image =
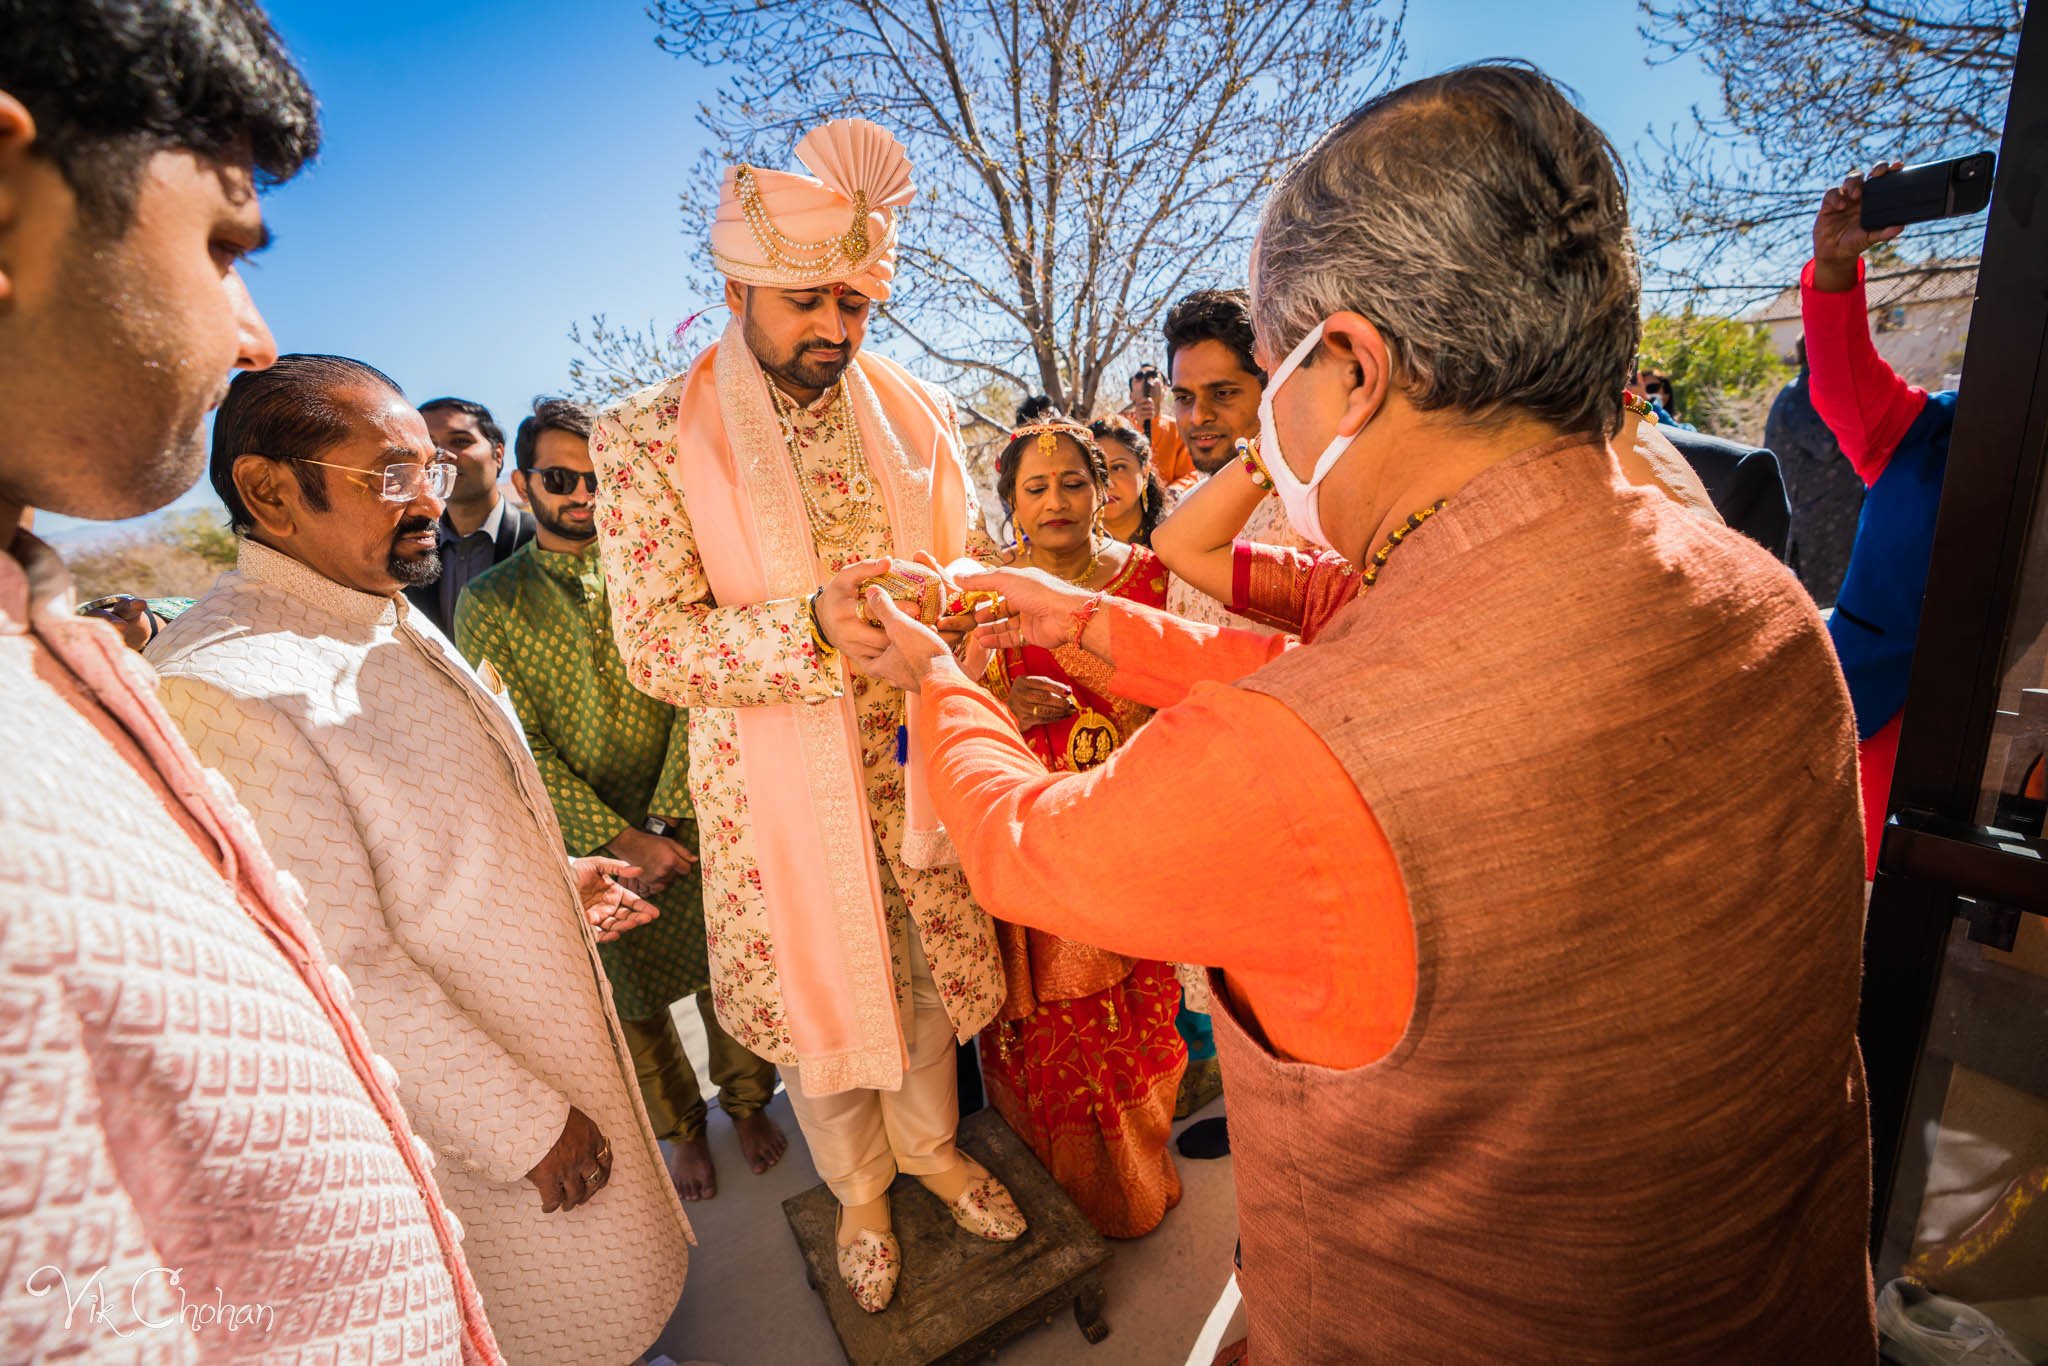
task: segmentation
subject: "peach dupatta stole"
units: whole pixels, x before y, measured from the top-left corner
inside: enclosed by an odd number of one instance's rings
[[[889,940],[852,701],[846,692],[836,699],[735,709],[739,754],[785,1016],[806,1093],[817,1097],[854,1089],[899,1090],[907,1059],[897,1008]],[[677,448],[684,493],[699,553],[717,605],[731,607],[809,596],[829,575],[816,550],[796,472],[774,413],[765,375],[735,321],[689,372],[681,399]],[[897,364],[861,353],[845,375],[862,448],[884,499],[895,556],[908,559],[923,551],[946,564],[964,555],[968,497],[951,414],[934,394]],[[906,770],[910,820],[901,857],[913,869],[958,860],[932,816],[921,763]]]

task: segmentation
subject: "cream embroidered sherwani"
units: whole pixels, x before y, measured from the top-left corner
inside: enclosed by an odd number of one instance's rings
[[[597,523],[621,650],[634,686],[691,711],[690,781],[699,821],[712,982],[718,1019],[753,1052],[782,1064],[795,1063],[755,868],[747,800],[739,770],[733,709],[767,703],[822,701],[851,690],[855,702],[869,815],[878,844],[901,1014],[909,1019],[908,921],[914,924],[957,1037],[965,1041],[991,1019],[1004,993],[991,927],[956,866],[926,872],[905,866],[900,857],[906,818],[904,777],[896,747],[905,716],[902,692],[822,659],[813,645],[803,598],[721,609],[713,601],[673,465],[682,377],[645,390],[600,416],[590,447],[600,474]],[[811,513],[850,530],[844,543],[818,546],[825,575],[861,559],[886,557],[892,550],[881,494],[859,467],[847,438],[847,413],[835,387],[808,411],[783,411],[795,438],[797,468]],[[969,554],[994,558],[978,508],[969,507]]]
[[[149,646],[166,706],[202,759],[231,779],[274,854],[308,889],[310,918],[355,987],[357,1008],[375,1045],[396,1064],[400,1093],[420,1132],[440,1155],[438,1185],[467,1228],[466,1253],[502,1349],[513,1362],[628,1362],[658,1337],[682,1291],[688,1228],[646,1117],[551,806],[520,729],[503,700],[486,692],[440,633],[416,626],[403,599],[356,594],[257,542],[243,541],[239,564]],[[573,1103],[612,1143],[611,1181],[580,1208],[546,1215],[525,1174],[552,1149]]]
[[[956,866],[922,871],[903,862],[907,786],[897,747],[906,716],[901,691],[850,672],[816,650],[803,597],[728,608],[715,605],[684,502],[674,457],[682,377],[638,394],[599,419],[590,447],[600,474],[597,520],[621,651],[635,685],[692,711],[690,777],[699,825],[714,1003],[721,1023],[748,1048],[779,1063],[816,1167],[842,1203],[860,1204],[879,1195],[898,1171],[929,1176],[951,1168],[957,1108],[951,1043],[977,1034],[1001,1004],[1003,984],[992,928]],[[888,937],[894,990],[907,1061],[896,1091],[807,1087],[788,1025],[740,763],[738,707],[831,701],[850,690]],[[770,390],[782,436],[777,454],[794,462],[821,580],[854,561],[888,556],[894,548],[884,499],[861,455],[842,388],[833,388],[806,410]],[[984,559],[993,552],[968,485],[967,550]],[[941,400],[951,428],[951,400]]]

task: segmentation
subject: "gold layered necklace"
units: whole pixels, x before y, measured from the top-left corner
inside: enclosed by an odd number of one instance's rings
[[[1047,571],[1069,583],[1085,586],[1095,575],[1100,563],[1099,540],[1091,534],[1089,558],[1085,567],[1078,575],[1067,575],[1054,568]],[[1033,568],[1044,568],[1037,564],[1035,543],[1020,542],[1013,545],[1013,556],[1020,548]]]
[[[818,453],[816,472],[806,469],[795,419],[803,409],[771,382],[769,389],[815,541],[825,557],[862,552],[877,530],[875,492],[852,407],[849,387],[843,375],[835,386],[835,404],[819,415],[821,432],[835,420],[843,424],[845,435],[842,453],[835,456],[829,434]],[[820,485],[845,487],[845,497],[837,511],[825,507]]]

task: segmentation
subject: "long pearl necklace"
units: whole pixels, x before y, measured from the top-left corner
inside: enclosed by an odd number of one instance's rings
[[[876,521],[871,474],[865,458],[848,384],[843,376],[836,382],[836,402],[814,418],[820,439],[816,470],[806,470],[795,419],[804,409],[770,382],[770,394],[796,476],[800,493],[816,542],[829,558],[859,552],[875,533]],[[833,488],[835,474],[845,488],[836,516],[824,506],[821,492],[813,487],[814,480]],[[836,460],[831,452],[831,428],[836,423],[843,429],[845,450]]]

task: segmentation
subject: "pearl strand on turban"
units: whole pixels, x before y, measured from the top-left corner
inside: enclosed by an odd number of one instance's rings
[[[742,163],[726,170],[710,240],[713,259],[726,276],[739,282],[788,289],[810,288],[837,283],[878,301],[889,298],[897,250],[897,211],[915,196],[909,159],[899,140],[866,119],[833,120],[807,133],[795,149],[796,158],[811,174],[766,170]]]

